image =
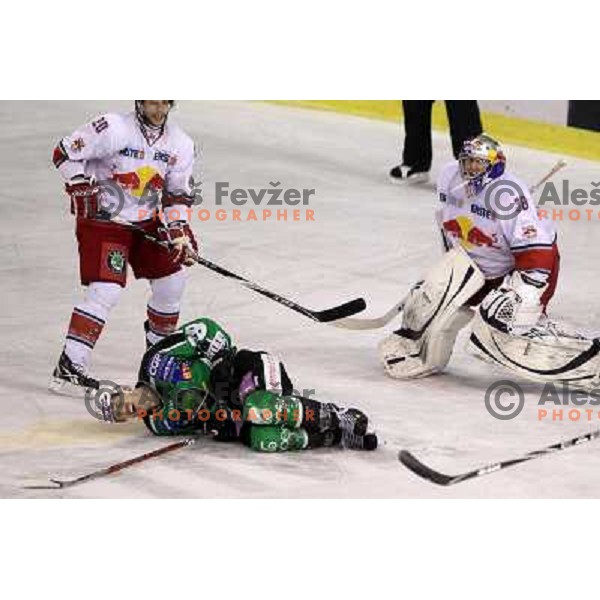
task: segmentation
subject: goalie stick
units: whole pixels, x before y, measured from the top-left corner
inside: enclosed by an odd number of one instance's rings
[[[564,159],[560,159],[544,177],[536,184],[530,187],[530,193],[533,195],[537,190],[540,187],[556,174],[556,173],[567,165],[567,163]]]
[[[417,475],[438,485],[447,486],[489,474],[512,466],[594,440],[600,436],[600,429],[567,440],[559,442],[538,450],[531,451],[520,457],[494,463],[456,475],[447,475],[433,469],[423,463],[410,452],[406,450],[399,451],[399,459],[402,464]]]
[[[346,329],[355,330],[362,330],[377,329],[383,327],[393,320],[403,309],[408,296],[408,294],[398,302],[390,309],[386,313],[379,317],[370,319],[350,318],[343,318],[332,323],[334,326]]]
[[[50,478],[51,485],[36,485],[22,486],[26,489],[61,489],[74,486],[91,480],[100,478],[123,470],[131,466],[181,448],[189,446],[195,443],[195,438],[186,438],[180,441],[175,442],[153,451],[148,452],[128,460],[103,468],[73,479],[65,479],[65,480]]]
[[[194,253],[192,257],[196,263],[209,269],[225,277],[236,280],[245,287],[317,322],[328,323],[356,314],[366,309],[366,301],[362,298],[357,298],[337,306],[319,311],[309,309],[291,300],[264,288],[258,284],[220,266]],[[128,227],[140,233],[147,239],[164,247],[169,247],[168,243],[161,240],[147,233],[142,229],[128,222],[117,217],[112,217],[111,222]]]
[[[383,315],[379,317],[370,319],[352,318],[343,318],[332,324],[338,327],[353,330],[365,330],[382,328],[394,319],[403,309],[408,295],[399,301]],[[545,176],[534,185],[530,187],[530,193],[533,194],[545,183],[567,164],[564,159],[560,159]]]

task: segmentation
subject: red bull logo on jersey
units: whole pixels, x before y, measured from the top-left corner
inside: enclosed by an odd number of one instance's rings
[[[124,173],[114,173],[113,180],[117,182],[120,186],[133,196],[140,198],[145,194],[157,191],[158,192],[162,190],[164,186],[164,179],[153,167],[145,166],[137,169],[136,171]]]
[[[465,216],[459,216],[443,223],[444,230],[448,236],[458,240],[465,250],[470,250],[476,247],[494,247],[497,241],[495,234],[489,235],[475,225],[469,217]]]

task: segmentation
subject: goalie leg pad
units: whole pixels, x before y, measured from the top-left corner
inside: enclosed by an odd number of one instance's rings
[[[523,377],[534,381],[558,383],[565,382],[577,389],[590,390],[600,388],[600,338],[587,338],[576,333],[559,331],[556,325],[551,323],[533,329],[526,335],[515,335],[493,327],[478,313],[474,319],[469,344],[469,351],[477,357],[489,362],[498,364]]]
[[[401,379],[425,376],[441,370],[445,367],[450,357],[457,334],[472,318],[472,311],[463,305],[484,286],[485,280],[478,268],[462,249],[456,248],[446,254],[443,259],[432,269],[425,279],[414,287],[404,309],[402,327],[379,344],[379,354],[385,370],[392,377]]]
[[[467,307],[461,307],[456,312],[447,314],[445,318],[435,323],[430,330],[426,344],[402,336],[395,333],[384,339],[379,346],[379,351],[382,363],[387,374],[396,379],[405,379],[425,377],[440,371],[446,366],[451,356],[455,340],[460,330],[464,328],[473,318],[473,311]]]
[[[408,379],[428,376],[434,372],[425,363],[421,354],[421,345],[420,343],[396,334],[392,334],[380,342],[378,349],[380,358],[386,372],[390,376],[397,379]]]
[[[452,313],[446,312],[443,318],[434,323],[429,333],[424,353],[427,364],[435,366],[436,370],[440,370],[446,366],[451,356],[456,338],[461,329],[462,329],[470,323],[474,315],[474,311],[467,307],[459,307],[457,311]]]

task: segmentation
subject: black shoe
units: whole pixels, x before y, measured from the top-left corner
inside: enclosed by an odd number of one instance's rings
[[[405,181],[411,184],[418,184],[427,183],[429,180],[429,171],[417,168],[410,167],[406,165],[402,164],[394,167],[390,170],[389,175],[392,180],[398,182]]]
[[[403,166],[401,165],[397,165],[390,170],[389,175],[392,179],[396,180],[400,180],[404,179],[405,175],[403,172]]]
[[[82,366],[74,364],[63,349],[57,365],[53,373],[53,380],[49,388],[53,391],[60,391],[67,383],[85,389],[90,388],[99,389],[99,382],[86,374]]]

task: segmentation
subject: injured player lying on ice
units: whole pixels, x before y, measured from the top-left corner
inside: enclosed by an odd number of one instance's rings
[[[553,223],[539,217],[527,187],[504,170],[505,158],[498,144],[487,135],[466,142],[460,160],[442,171],[438,185],[439,196],[443,204],[438,216],[447,253],[411,291],[404,307],[402,327],[379,343],[379,354],[385,370],[390,376],[399,379],[422,377],[441,372],[449,361],[458,333],[472,322],[468,347],[477,357],[498,364],[523,377],[542,382],[566,382],[574,387],[589,390],[600,386],[600,339],[587,337],[551,321],[546,314],[547,306],[554,293],[559,269],[559,256]],[[504,185],[499,194],[491,195],[488,187],[494,183]],[[506,207],[513,207],[512,214],[506,214]]]
[[[284,365],[276,358],[268,353],[235,348],[230,336],[220,325],[208,318],[199,318],[184,325],[146,351],[142,358],[136,389],[115,395],[99,408],[105,421],[122,421],[133,418],[141,418],[152,433],[162,436],[211,433],[217,441],[239,441],[257,451],[274,452],[331,446],[339,446],[355,449],[374,450],[377,446],[377,436],[368,431],[368,417],[362,412],[353,408],[346,409],[296,394]]]

